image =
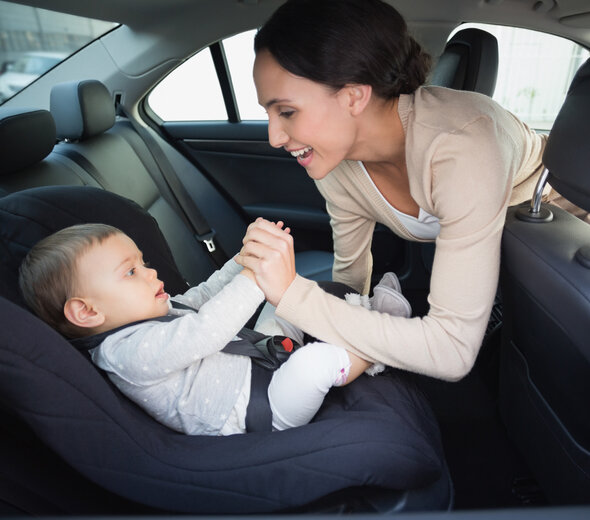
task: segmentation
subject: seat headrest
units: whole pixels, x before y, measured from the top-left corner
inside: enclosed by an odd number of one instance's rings
[[[47,110],[27,108],[14,108],[0,107],[0,174],[12,173],[33,165],[43,160],[52,150],[56,141],[56,128],[53,118]]]
[[[471,28],[459,31],[449,40],[433,71],[430,84],[460,90],[464,90],[478,92],[490,96],[494,94],[498,70],[498,42],[494,35],[480,29]]]
[[[155,219],[135,202],[105,190],[86,186],[45,186],[18,191],[0,198],[0,295],[20,305],[25,306],[18,286],[18,269],[23,259],[33,245],[50,234],[65,227],[86,222],[99,222],[117,227],[131,237],[158,271],[159,275],[173,294],[186,292],[187,287],[175,263],[166,241],[161,232]]]
[[[543,163],[549,171],[548,182],[562,195],[576,205],[590,212],[590,146],[589,142],[590,128],[590,58],[580,68],[572,81],[564,102],[550,132],[543,157]]]
[[[85,80],[62,83],[54,86],[51,91],[50,98],[50,110],[55,120],[58,138],[76,141],[81,141],[102,133],[111,128],[115,122],[115,111],[113,99],[104,84],[96,80]]]

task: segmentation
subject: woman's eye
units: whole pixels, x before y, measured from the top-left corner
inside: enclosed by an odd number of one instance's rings
[[[294,113],[294,111],[282,111],[279,113],[280,117],[287,118],[287,119],[291,117]]]

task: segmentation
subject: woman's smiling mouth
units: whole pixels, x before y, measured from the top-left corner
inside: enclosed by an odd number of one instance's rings
[[[308,146],[309,147],[302,148],[298,150],[294,150],[290,151],[291,155],[296,158],[300,165],[304,166],[304,167],[308,165],[310,161],[311,156],[313,152],[313,148]]]

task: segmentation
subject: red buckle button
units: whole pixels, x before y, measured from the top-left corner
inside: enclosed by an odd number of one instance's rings
[[[290,352],[292,351],[294,346],[292,341],[290,338],[286,338],[281,341],[281,345],[282,345],[285,351]]]

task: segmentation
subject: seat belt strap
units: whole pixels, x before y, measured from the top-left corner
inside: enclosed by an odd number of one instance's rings
[[[201,243],[216,265],[222,267],[229,258],[219,245],[219,241],[215,239],[215,230],[211,228],[206,219],[180,180],[161,147],[149,130],[141,125],[124,110],[123,105],[116,105],[116,110],[124,116],[143,140],[154,161],[173,196],[179,209],[192,228],[195,238]]]
[[[250,433],[253,432],[268,432],[272,430],[272,412],[268,397],[268,387],[272,378],[273,372],[265,369],[252,362],[251,367],[250,397],[246,411],[246,431]]]

